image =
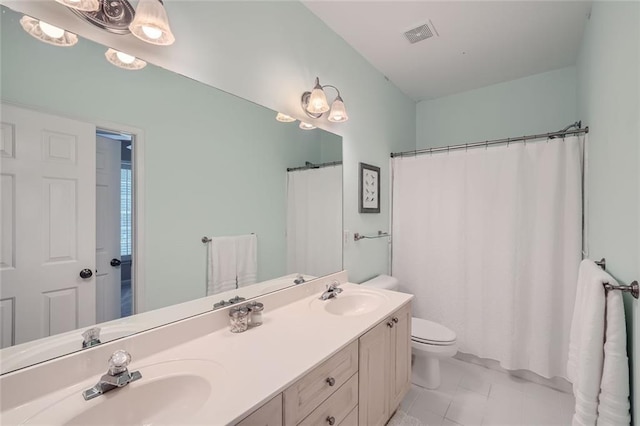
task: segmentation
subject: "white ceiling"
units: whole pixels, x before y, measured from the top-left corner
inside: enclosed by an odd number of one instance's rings
[[[576,62],[584,28],[592,3],[585,1],[345,1],[317,0],[303,2],[308,8],[405,93],[416,101],[441,97],[572,65]],[[405,39],[403,32],[428,22],[432,22],[439,35],[412,45]]]

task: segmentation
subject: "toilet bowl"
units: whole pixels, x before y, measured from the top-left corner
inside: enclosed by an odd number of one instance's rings
[[[457,350],[456,333],[442,325],[432,321],[414,317],[412,320],[411,343],[414,360],[412,370],[412,383],[430,389],[435,389],[439,387],[441,382],[440,367],[440,359],[450,357],[456,354]],[[365,286],[395,291],[398,290],[399,282],[397,278],[385,275],[381,275],[360,284]]]

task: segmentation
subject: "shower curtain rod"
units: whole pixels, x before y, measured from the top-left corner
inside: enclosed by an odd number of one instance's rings
[[[316,169],[320,168],[333,166],[338,165],[342,165],[342,161],[337,161],[317,164],[313,164],[313,163],[307,161],[304,166],[297,167],[291,168],[287,168],[287,172],[305,170],[312,169]]]
[[[581,122],[577,122],[560,131],[547,133],[510,138],[492,140],[463,144],[442,147],[430,148],[402,152],[392,153],[390,158],[412,156],[437,152],[448,151],[480,147],[486,147],[499,144],[509,144],[513,142],[525,142],[528,140],[532,140],[546,138],[554,138],[561,137],[589,132],[589,127],[583,128],[579,128],[572,130],[567,129],[571,127],[579,127]]]

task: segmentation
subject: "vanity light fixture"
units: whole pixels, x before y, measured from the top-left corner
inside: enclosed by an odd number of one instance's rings
[[[175,38],[169,26],[168,18],[162,0],[140,0],[137,7],[134,19],[129,26],[129,29],[133,35],[145,42],[157,45],[170,45],[174,43]]]
[[[20,19],[20,23],[23,29],[29,34],[35,38],[43,42],[57,46],[67,47],[75,45],[78,41],[77,35],[60,28],[26,15],[25,15]]]
[[[139,70],[145,67],[147,64],[146,62],[134,56],[109,48],[105,54],[106,59],[111,63],[116,66],[124,69],[131,70]]]
[[[305,122],[300,121],[299,128],[305,130],[311,130],[316,128],[317,127],[313,125]]]
[[[296,119],[288,115],[278,112],[276,118],[277,121],[287,123],[296,121]]]
[[[318,76],[316,77],[314,89],[310,92],[304,92],[301,97],[301,105],[304,112],[310,117],[316,119],[322,117],[323,114],[329,111],[328,120],[332,122],[343,122],[348,120],[348,115],[347,115],[343,100],[338,89],[332,85],[320,85]],[[328,87],[334,89],[337,93],[336,97],[329,107],[324,89]]]

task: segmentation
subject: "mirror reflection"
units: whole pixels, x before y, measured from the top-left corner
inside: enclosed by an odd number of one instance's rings
[[[107,47],[82,39],[73,47],[57,47],[40,42],[21,29],[20,15],[3,6],[1,28],[2,174],[0,325],[2,373],[80,349],[84,345],[107,341],[206,311],[236,296],[246,299],[342,270],[342,138],[319,129],[302,131],[296,124],[275,121],[276,112],[150,64],[137,71],[118,68],[105,59]],[[101,334],[84,333],[97,323]]]

